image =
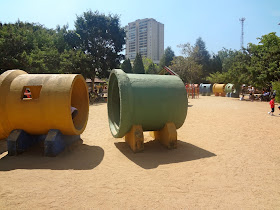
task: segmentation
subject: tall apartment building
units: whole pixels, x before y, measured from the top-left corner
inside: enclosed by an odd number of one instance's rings
[[[133,61],[135,58],[137,53],[141,53],[141,55],[153,60],[153,62],[158,64],[160,60],[164,53],[164,24],[158,22],[152,18],[147,18],[145,19],[137,20],[128,24],[126,27],[126,57]]]

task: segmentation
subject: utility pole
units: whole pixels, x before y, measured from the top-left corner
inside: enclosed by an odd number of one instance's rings
[[[244,29],[244,24],[245,18],[243,17],[244,18],[240,18],[239,20],[241,23],[241,49],[243,49],[244,37],[244,32],[243,27]]]

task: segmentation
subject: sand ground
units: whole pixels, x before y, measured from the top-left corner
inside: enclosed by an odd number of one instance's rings
[[[167,150],[145,133],[145,152],[134,154],[125,143],[123,139],[114,139],[111,135],[108,125],[106,104],[97,104],[90,106],[89,121],[86,129],[82,136],[82,141],[54,158],[42,157],[42,147],[36,147],[16,157],[7,156],[4,140],[0,142],[0,209],[145,209],[263,209],[280,209],[280,111],[276,110],[276,116],[270,116],[266,113],[270,110],[268,102],[259,102],[241,101],[237,99],[208,96],[189,100],[188,115],[184,124],[178,131],[178,148],[174,150]]]

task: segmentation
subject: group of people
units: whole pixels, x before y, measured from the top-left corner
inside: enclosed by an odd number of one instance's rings
[[[271,111],[267,113],[272,116],[274,115],[275,107],[275,102],[276,90],[272,91],[272,87],[270,86],[266,87],[268,88],[263,88],[262,93],[258,98],[259,99],[262,101],[269,101],[270,106],[271,110]],[[248,93],[249,91],[249,98],[252,102],[255,98],[254,94],[255,92],[255,88],[251,86],[248,87],[248,90],[245,85],[243,85],[241,90],[242,92],[242,97],[241,95],[240,100],[244,100],[244,96],[246,92]],[[278,106],[279,111],[280,110],[280,106]]]
[[[244,84],[241,89],[241,95],[240,100],[244,100],[245,94],[249,94],[249,100],[254,101],[254,100],[269,101],[271,100],[271,98],[276,96],[276,90],[272,91],[272,87],[270,86],[266,87],[268,88],[263,88],[262,91],[257,90],[252,86],[248,86],[247,88]],[[257,95],[254,94],[257,93]]]
[[[89,90],[89,100],[90,104],[93,104],[95,102],[102,101],[106,100],[107,96],[107,85],[96,85],[95,83],[93,90]]]
[[[266,87],[268,88],[263,88],[262,93],[262,95],[260,97],[261,101],[270,101],[272,97],[275,97],[276,95],[276,91],[274,91],[276,90],[272,91],[272,87],[270,86]]]
[[[255,88],[251,86],[248,86],[248,88],[246,88],[246,85],[242,85],[241,91],[241,95],[240,100],[244,100],[245,94],[248,93],[249,93],[249,98],[252,102],[254,99]]]

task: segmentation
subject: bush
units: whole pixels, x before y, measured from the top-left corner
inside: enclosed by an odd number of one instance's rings
[[[276,94],[275,101],[280,103],[280,82],[272,82],[273,90],[276,90]]]

